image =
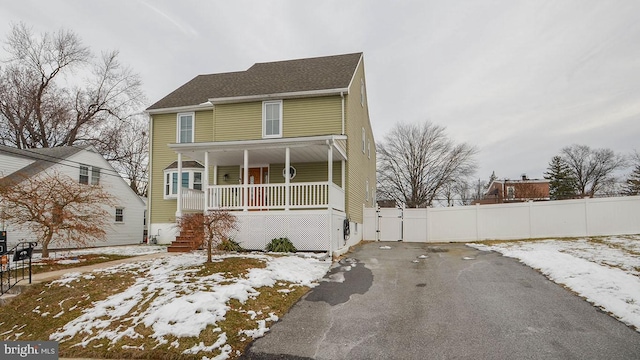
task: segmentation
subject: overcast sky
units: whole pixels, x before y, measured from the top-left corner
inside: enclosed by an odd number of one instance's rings
[[[451,138],[458,142],[467,142],[479,148],[477,178],[487,179],[493,170],[499,178],[516,178],[525,173],[531,178],[541,178],[550,160],[561,148],[575,143],[597,148],[606,147],[625,154],[640,148],[640,1],[595,0],[413,1],[264,1],[50,0],[46,1],[0,0],[0,36],[4,39],[12,23],[23,21],[37,32],[56,31],[62,27],[75,31],[94,52],[119,49],[122,63],[127,64],[142,76],[149,105],[199,74],[246,70],[254,63],[356,52],[364,53],[370,116],[376,141],[380,142],[395,123],[428,121],[445,126]]]

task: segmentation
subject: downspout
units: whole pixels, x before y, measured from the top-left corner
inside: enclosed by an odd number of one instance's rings
[[[341,91],[340,93],[341,99],[341,120],[342,130],[341,135],[345,135],[345,103],[344,92]]]
[[[147,197],[147,217],[146,221],[147,227],[147,244],[149,244],[149,237],[151,225],[151,221],[152,195],[152,184],[153,156],[153,118],[149,113],[149,153],[148,172]]]

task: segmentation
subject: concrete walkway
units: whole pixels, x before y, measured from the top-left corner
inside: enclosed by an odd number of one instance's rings
[[[160,258],[177,255],[182,253],[176,253],[161,252],[157,253],[135,256],[123,259],[83,266],[75,267],[59,270],[35,274],[32,275],[32,284],[36,284],[51,281],[59,278],[68,273],[73,273],[77,272],[82,273],[90,272],[97,269],[107,268],[113,266],[125,263],[129,263]],[[30,286],[27,278],[18,282],[15,287],[17,288],[15,292],[11,293],[6,293],[0,296],[0,305],[6,304],[13,298],[19,295],[23,288]]]
[[[175,253],[161,252],[157,253],[135,256],[123,259],[106,262],[84,266],[76,267],[54,271],[47,272],[36,274],[32,276],[32,283],[40,283],[54,280],[68,273],[74,273],[78,272],[81,273],[90,272],[96,269],[102,269],[121,264],[160,258],[181,254],[182,253]]]

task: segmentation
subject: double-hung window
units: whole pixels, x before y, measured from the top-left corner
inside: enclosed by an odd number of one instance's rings
[[[194,141],[194,113],[179,113],[177,116],[177,143],[190,143]]]
[[[80,164],[79,181],[79,183],[84,184],[88,184],[89,182],[89,167],[88,165]]]
[[[98,167],[92,167],[91,170],[91,185],[99,185],[100,179],[100,168]]]
[[[116,208],[115,211],[115,222],[120,223],[124,222],[124,208]]]
[[[263,138],[269,138],[282,137],[282,101],[267,101],[263,102]]]

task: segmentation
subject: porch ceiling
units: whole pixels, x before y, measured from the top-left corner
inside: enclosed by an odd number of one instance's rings
[[[328,144],[333,144],[333,161],[346,160],[346,135],[322,136],[295,138],[266,139],[251,141],[237,141],[179,144],[169,144],[168,146],[177,153],[187,157],[204,163],[204,153],[209,152],[209,164],[223,166],[232,165],[242,165],[244,160],[244,149],[248,150],[249,163],[254,165],[276,163],[285,163],[285,149],[289,146],[291,163],[328,161]]]

